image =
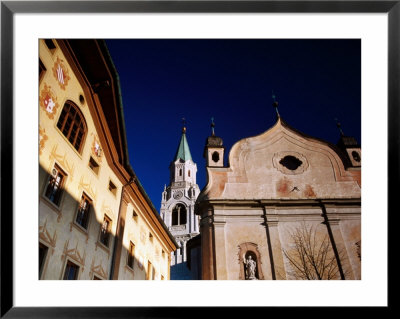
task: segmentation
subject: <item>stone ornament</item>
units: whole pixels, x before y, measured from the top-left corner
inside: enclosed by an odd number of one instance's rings
[[[183,195],[182,191],[179,191],[175,192],[173,196],[175,200],[176,198],[177,200],[181,198]]]
[[[245,269],[246,267],[245,276],[246,276],[245,279],[248,280],[257,280],[256,275],[256,270],[257,264],[255,260],[253,260],[251,255],[249,255],[247,259],[244,259]]]
[[[239,280],[264,280],[262,268],[261,255],[258,249],[258,244],[250,242],[245,242],[238,246],[238,255],[239,269],[240,267],[239,274]]]
[[[186,225],[172,225],[174,226],[170,226],[170,230],[177,231],[184,231],[186,229]]]
[[[305,156],[297,152],[289,151],[275,153],[272,160],[273,162],[273,166],[282,173],[288,175],[294,175],[301,174],[307,170],[309,166],[309,164]]]

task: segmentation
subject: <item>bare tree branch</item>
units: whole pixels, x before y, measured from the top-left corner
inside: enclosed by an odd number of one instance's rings
[[[289,264],[291,269],[287,272],[290,276],[296,279],[309,280],[331,280],[340,279],[339,267],[328,236],[325,234],[323,238],[320,238],[317,229],[317,225],[307,225],[304,221],[301,225],[290,232],[290,236],[293,248],[289,249],[283,249],[283,253]],[[341,259],[345,256],[342,250],[339,255]]]

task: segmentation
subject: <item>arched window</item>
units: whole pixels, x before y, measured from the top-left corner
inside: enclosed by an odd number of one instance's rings
[[[186,224],[186,208],[185,206],[181,204],[177,204],[174,208],[172,212],[172,226],[177,225],[182,225]]]
[[[80,153],[83,143],[87,129],[85,120],[83,115],[77,106],[71,101],[67,101],[64,106],[58,121],[57,126],[63,134],[74,147]]]

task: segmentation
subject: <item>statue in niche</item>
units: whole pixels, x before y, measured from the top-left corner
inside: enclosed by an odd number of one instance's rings
[[[257,264],[255,260],[254,261],[252,257],[250,254],[246,260],[246,258],[244,259],[245,269],[245,279],[248,280],[257,280],[256,275],[256,268]]]

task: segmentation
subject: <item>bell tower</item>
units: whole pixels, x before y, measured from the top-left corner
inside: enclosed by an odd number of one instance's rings
[[[214,118],[211,118],[211,128],[212,132],[210,136],[206,139],[206,144],[204,150],[203,156],[206,160],[206,167],[224,167],[224,152],[225,148],[223,145],[223,139],[215,135],[214,126],[215,128]]]
[[[171,279],[191,279],[191,274],[186,265],[187,259],[187,254],[186,245],[187,241],[199,234],[199,216],[194,214],[194,206],[196,199],[200,192],[199,187],[196,182],[197,165],[193,162],[187,140],[185,123],[184,122],[181,138],[173,160],[170,164],[170,177],[169,186],[165,185],[162,195],[160,214],[168,229],[175,238],[180,247],[171,255]]]
[[[344,151],[348,158],[350,162],[351,167],[356,168],[360,168],[361,166],[361,148],[357,141],[354,137],[350,136],[347,136],[344,134],[340,124],[337,119],[335,119],[337,123],[336,124],[340,132],[340,138],[337,144],[338,147]]]

